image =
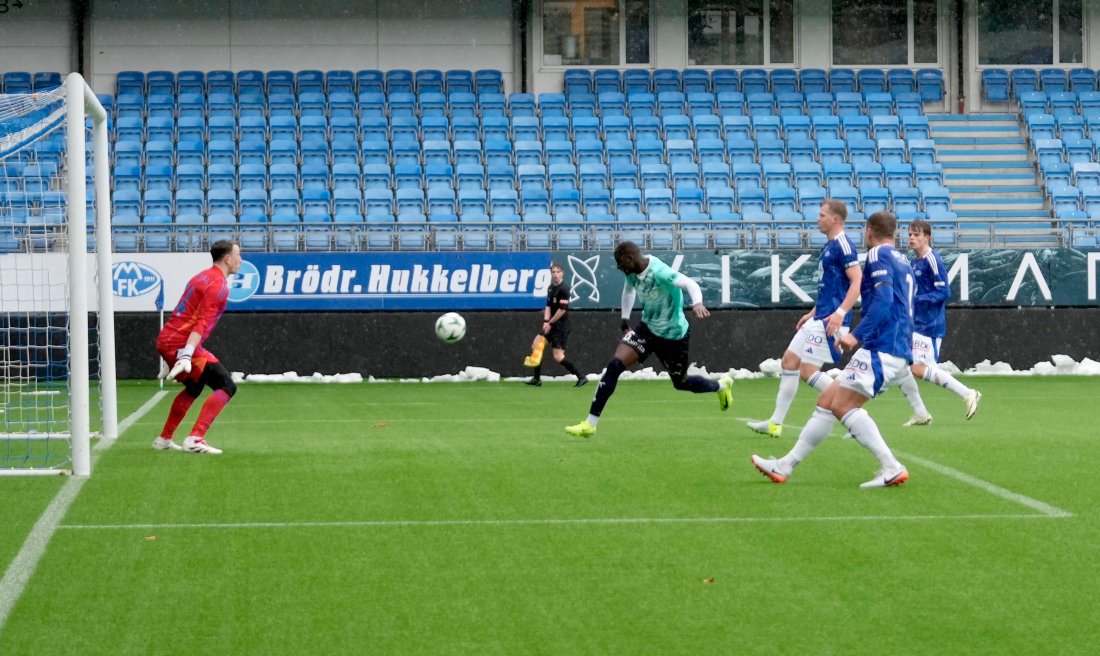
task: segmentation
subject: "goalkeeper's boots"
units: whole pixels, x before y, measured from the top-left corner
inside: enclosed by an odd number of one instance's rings
[[[593,425],[586,420],[585,420],[575,425],[567,426],[564,430],[569,434],[578,437],[586,438],[592,436],[596,431],[596,426]]]
[[[171,439],[158,436],[154,440],[151,447],[155,450],[168,451],[178,451],[182,450],[182,447]]]
[[[978,409],[979,402],[982,396],[981,393],[976,390],[972,390],[970,394],[966,396],[964,400],[966,408],[966,419],[969,420],[974,416]]]
[[[222,454],[222,450],[218,449],[207,444],[203,437],[195,436],[189,436],[184,440],[183,451],[190,453],[198,453],[212,455]]]
[[[899,486],[908,480],[909,476],[907,469],[899,463],[897,468],[891,470],[881,469],[877,472],[874,478],[860,485],[860,488],[864,489]]]
[[[774,437],[781,437],[783,428],[781,424],[775,424],[770,418],[765,421],[757,421],[747,422],[747,426],[754,431],[763,434]]]
[[[914,415],[901,426],[906,427],[930,425],[933,423],[933,417],[930,415]]]
[[[724,375],[719,378],[719,389],[717,390],[718,400],[722,411],[726,411],[732,403],[732,389],[733,379],[728,375]]]
[[[751,460],[755,468],[775,483],[785,483],[789,480],[790,472],[782,468],[778,459],[770,458],[766,459],[756,455],[752,455]]]

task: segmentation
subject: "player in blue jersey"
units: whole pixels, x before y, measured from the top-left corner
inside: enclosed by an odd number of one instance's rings
[[[909,229],[909,245],[916,255],[913,265],[916,282],[916,293],[914,301],[913,363],[911,367],[912,375],[904,377],[899,386],[912,408],[914,414],[903,426],[931,425],[933,419],[923,402],[914,375],[946,388],[962,398],[966,409],[966,419],[971,419],[977,411],[981,393],[964,385],[949,373],[937,366],[946,330],[946,304],[951,294],[947,268],[941,257],[931,247],[931,226],[928,221],[918,219],[911,223]]]
[[[626,275],[622,296],[621,327],[624,333],[598,384],[587,418],[579,423],[565,428],[566,433],[580,437],[588,437],[595,433],[604,407],[615,390],[619,376],[635,363],[644,362],[652,352],[661,362],[676,389],[696,393],[717,393],[721,410],[727,410],[732,400],[732,379],[725,374],[717,382],[699,375],[688,375],[690,327],[684,313],[683,291],[689,294],[692,314],[699,320],[711,315],[703,304],[701,289],[694,280],[673,270],[655,256],[643,254],[635,242],[624,241],[617,246],[614,253],[617,268]],[[643,311],[640,323],[631,330],[629,320],[636,296],[640,301]]]
[[[915,289],[913,271],[906,257],[893,247],[897,227],[896,218],[884,210],[867,218],[865,240],[869,248],[864,266],[861,285],[862,317],[854,331],[839,338],[838,343],[846,352],[858,347],[844,371],[819,397],[815,411],[801,432],[795,446],[784,457],[765,459],[753,454],[752,461],[757,469],[776,483],[786,483],[795,467],[827,437],[838,418],[858,442],[869,450],[879,460],[880,469],[872,479],[860,485],[862,489],[895,486],[908,481],[908,472],[887,446],[875,422],[863,408],[865,403],[891,385],[895,385],[908,373],[912,358],[912,300]]]
[[[821,370],[823,365],[837,363],[842,358],[834,340],[847,333],[850,322],[849,313],[859,296],[861,277],[857,251],[852,241],[844,232],[848,209],[842,201],[827,199],[820,206],[817,222],[819,229],[828,239],[819,256],[820,278],[815,306],[798,320],[795,335],[782,357],[780,383],[773,412],[769,420],[748,422],[748,426],[755,431],[776,437],[782,435],[782,425],[797,392],[800,378],[822,393],[831,383],[833,378]]]

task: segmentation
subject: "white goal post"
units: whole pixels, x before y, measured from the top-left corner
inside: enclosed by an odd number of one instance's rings
[[[0,409],[0,475],[91,475],[92,410],[90,396],[93,378],[98,380],[97,424],[100,441],[117,439],[117,419],[112,276],[111,193],[107,112],[80,74],[71,72],[60,89],[23,94],[0,94],[0,160],[5,207],[0,209],[6,250],[0,301],[3,336],[0,372],[3,394]],[[67,261],[67,281],[52,280],[42,261],[61,256]],[[90,223],[86,148],[91,145],[95,221]],[[89,346],[89,313],[94,313],[98,341],[94,363]],[[94,255],[89,254],[88,231],[95,225]],[[63,148],[52,168],[39,166]],[[64,215],[49,199],[64,203]],[[30,171],[42,174],[32,183]],[[63,142],[57,131],[64,129]],[[91,122],[90,144],[87,128]]]

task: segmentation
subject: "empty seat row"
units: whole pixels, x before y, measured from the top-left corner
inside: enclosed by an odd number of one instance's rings
[[[58,72],[39,72],[9,71],[0,76],[0,92],[12,94],[19,93],[27,93],[59,87],[62,83],[62,75]]]
[[[1070,69],[1054,68],[1033,69],[1029,68],[984,68],[981,77],[983,97],[988,101],[1005,102],[1011,98],[1018,100],[1026,93],[1040,90],[1048,92],[1089,92],[1099,90],[1096,70],[1079,67]]]
[[[852,91],[875,92],[889,91],[900,92],[918,92],[924,101],[940,101],[943,97],[943,75],[939,69],[890,69],[868,68],[856,70],[844,68],[825,69],[743,69],[725,68],[708,71],[704,69],[657,69],[653,71],[634,69],[622,71],[611,69],[592,70],[571,68],[564,72],[563,91],[568,94],[614,92],[715,92],[732,91],[748,93],[759,92],[817,92],[826,91],[841,92]]]
[[[1052,114],[1058,116],[1081,114],[1097,115],[1100,111],[1100,91],[1090,91],[1078,93],[1071,91],[1055,92],[1049,93],[1042,91],[1030,91],[1022,94],[1019,98],[1021,112],[1025,117],[1035,114]]]
[[[924,164],[864,162],[854,165],[847,163],[738,163],[731,165],[720,163],[633,164],[626,161],[607,164],[510,165],[442,164],[359,165],[339,163],[332,166],[307,164],[299,167],[287,164],[246,164],[236,167],[228,164],[165,166],[126,166],[114,168],[112,180],[115,190],[139,192],[267,190],[278,188],[301,189],[332,189],[455,188],[460,189],[577,188],[583,189],[671,187],[676,188],[732,186],[739,188],[840,186],[938,188],[944,184],[942,165],[931,163]],[[0,179],[0,189],[45,191],[49,185],[30,184],[38,178]],[[1078,179],[1085,181],[1089,177],[1082,171]]]
[[[202,71],[187,70],[176,73],[171,71],[122,71],[117,75],[116,86],[117,94],[250,93],[263,94],[317,92],[324,93],[341,92],[356,93],[365,91],[376,92],[504,92],[503,73],[495,69],[485,69],[474,71],[460,69],[444,71],[429,69],[414,71],[399,69],[385,71],[369,69],[355,72],[348,70],[303,70],[295,72],[284,70],[244,70],[236,72],[225,70]]]
[[[581,139],[575,142],[563,140],[552,141],[493,139],[485,141],[427,141],[422,143],[413,139],[357,142],[353,139],[299,143],[290,139],[234,142],[230,140],[198,141],[117,142],[113,155],[113,166],[240,164],[353,164],[572,164],[630,162],[636,163],[723,162],[735,163],[806,162],[936,162],[935,143],[931,139],[869,138],[864,137],[815,139],[798,136],[787,139],[765,135],[757,139],[733,134],[725,139],[707,138],[698,140],[649,138],[631,139]],[[1061,153],[1061,140],[1039,140],[1036,147],[1041,162],[1056,146]]]
[[[365,92],[357,94],[341,91],[327,95],[316,92],[270,94],[193,93],[145,95],[126,93],[111,99],[101,98],[112,107],[114,117],[253,116],[318,116],[439,117],[498,116],[548,116],[697,115],[708,114],[731,115],[821,115],[825,114],[918,115],[922,113],[920,96],[912,92],[811,92],[761,92],[745,94],[740,92],[659,92],[576,94],[544,93],[540,94],[514,93],[508,96],[495,92],[477,94],[466,92],[424,94]]]
[[[926,116],[802,115],[719,116],[708,114],[688,117],[680,115],[666,116],[548,117],[520,116],[514,117],[492,116],[483,118],[409,117],[309,117],[217,116],[206,119],[202,117],[122,117],[114,125],[115,142],[143,142],[193,140],[269,141],[288,139],[301,143],[314,140],[394,141],[408,139],[424,142],[439,140],[455,141],[501,139],[519,140],[572,141],[587,139],[690,139],[770,136],[775,137],[837,138],[841,137],[928,138],[929,124]]]

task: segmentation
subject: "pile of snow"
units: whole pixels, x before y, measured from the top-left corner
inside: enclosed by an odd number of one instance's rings
[[[992,376],[1030,376],[1068,375],[1089,376],[1100,375],[1100,362],[1087,358],[1078,363],[1067,355],[1053,355],[1050,361],[1037,363],[1034,367],[1024,370],[1013,370],[1009,364],[1002,362],[992,363],[987,359],[964,371],[949,361],[937,365],[952,374]],[[316,372],[309,376],[301,376],[294,371],[281,374],[244,374],[240,372],[232,372],[234,382],[267,383],[360,383],[365,380],[361,374],[356,373],[325,375]],[[388,379],[368,376],[366,380],[371,383],[424,383],[485,381],[490,382],[509,382],[524,381],[528,377],[514,377],[502,378],[500,374],[483,367],[468,366],[459,373],[420,378]],[[689,368],[689,375],[700,375],[714,379],[727,374],[737,380],[761,378],[778,376],[781,369],[780,359],[769,359],[759,363],[759,372],[746,369],[731,369],[727,371],[710,372],[693,364]],[[668,375],[665,371],[657,372],[650,366],[634,371],[625,371],[619,380],[668,380]],[[576,380],[572,375],[542,376],[544,382]],[[589,381],[598,381],[602,373],[586,374]],[[832,369],[828,373],[835,377],[840,374],[840,370]]]
[[[325,375],[315,372],[310,376],[302,376],[295,372],[287,372],[280,374],[244,374],[240,372],[232,372],[233,382],[277,383],[359,383],[363,382],[362,374],[356,373]]]

